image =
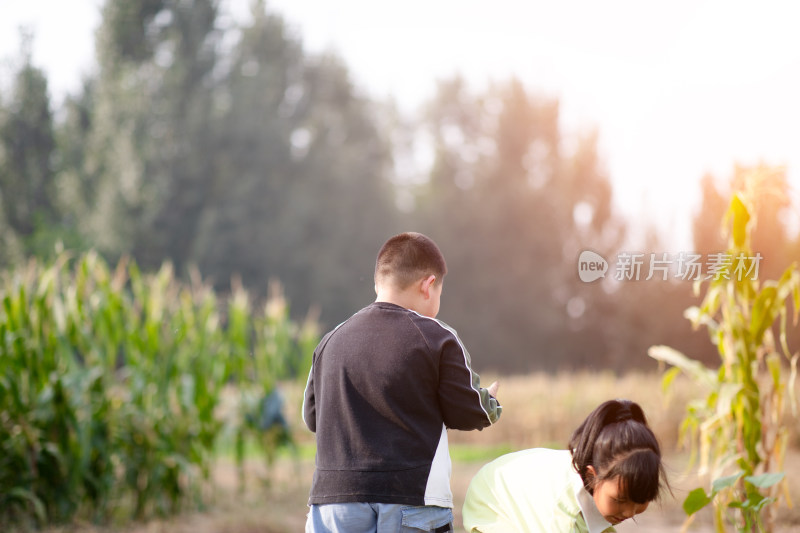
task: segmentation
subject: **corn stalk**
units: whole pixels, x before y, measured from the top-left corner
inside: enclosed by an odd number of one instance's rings
[[[668,347],[656,345],[649,350],[649,356],[672,366],[662,378],[666,389],[678,373],[684,373],[707,388],[707,396],[690,403],[680,432],[691,444],[692,460],[699,458],[700,473],[709,476],[712,481],[710,491],[700,488],[691,492],[684,503],[689,522],[702,507],[712,504],[716,531],[722,533],[729,525],[742,532],[772,531],[777,501],[782,490],[789,506],[788,485],[782,471],[789,437],[786,419],[787,398],[791,406],[792,415],[796,415],[795,385],[799,353],[790,351],[787,341],[787,323],[797,325],[800,308],[800,273],[795,264],[790,265],[778,280],[761,281],[757,279],[758,256],[750,247],[750,236],[754,222],[751,218],[753,197],[758,191],[758,175],[751,176],[750,189],[733,195],[725,220],[729,233],[729,264],[708,282],[702,304],[687,309],[685,316],[690,319],[694,328],[705,327],[720,356],[720,366],[713,370]],[[790,318],[788,307],[793,299],[794,311]],[[698,295],[702,282],[698,282],[694,289]]]

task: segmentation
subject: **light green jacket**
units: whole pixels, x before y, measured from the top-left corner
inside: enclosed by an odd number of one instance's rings
[[[592,497],[585,489],[580,477],[572,465],[570,451],[537,448],[520,451],[502,456],[483,467],[476,475],[469,486],[462,513],[464,526],[467,532],[494,533],[607,533],[616,531],[597,510]]]

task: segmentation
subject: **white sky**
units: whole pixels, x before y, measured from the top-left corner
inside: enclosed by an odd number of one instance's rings
[[[311,51],[331,49],[341,54],[352,70],[354,82],[375,98],[393,97],[408,111],[433,94],[436,80],[460,72],[478,89],[489,81],[517,75],[533,92],[560,98],[563,130],[570,136],[597,127],[602,157],[613,182],[616,206],[640,228],[652,223],[663,232],[669,253],[691,249],[689,216],[698,208],[699,179],[706,171],[727,180],[735,163],[787,165],[793,190],[795,228],[800,214],[800,3],[789,0],[752,2],[712,0],[678,0],[657,3],[638,0],[525,0],[408,0],[392,3],[369,0],[272,0],[266,5],[284,15]],[[0,0],[0,59],[11,58],[18,49],[18,25],[26,24],[35,30],[34,61],[48,71],[55,101],[77,88],[80,75],[93,65],[93,33],[99,21],[99,0]],[[245,11],[249,0],[226,0],[237,13]],[[10,69],[3,65],[0,76],[7,77]]]

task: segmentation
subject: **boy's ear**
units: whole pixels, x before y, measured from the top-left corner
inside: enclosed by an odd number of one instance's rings
[[[421,283],[421,290],[427,299],[430,295],[431,286],[432,287],[436,280],[436,275],[430,275],[423,279]]]

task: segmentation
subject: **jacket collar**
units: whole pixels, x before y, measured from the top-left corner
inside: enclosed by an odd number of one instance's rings
[[[598,510],[592,496],[585,488],[579,474],[576,481],[573,486],[577,500],[588,529],[588,533],[593,533],[614,532],[616,530],[612,526],[601,514]]]

